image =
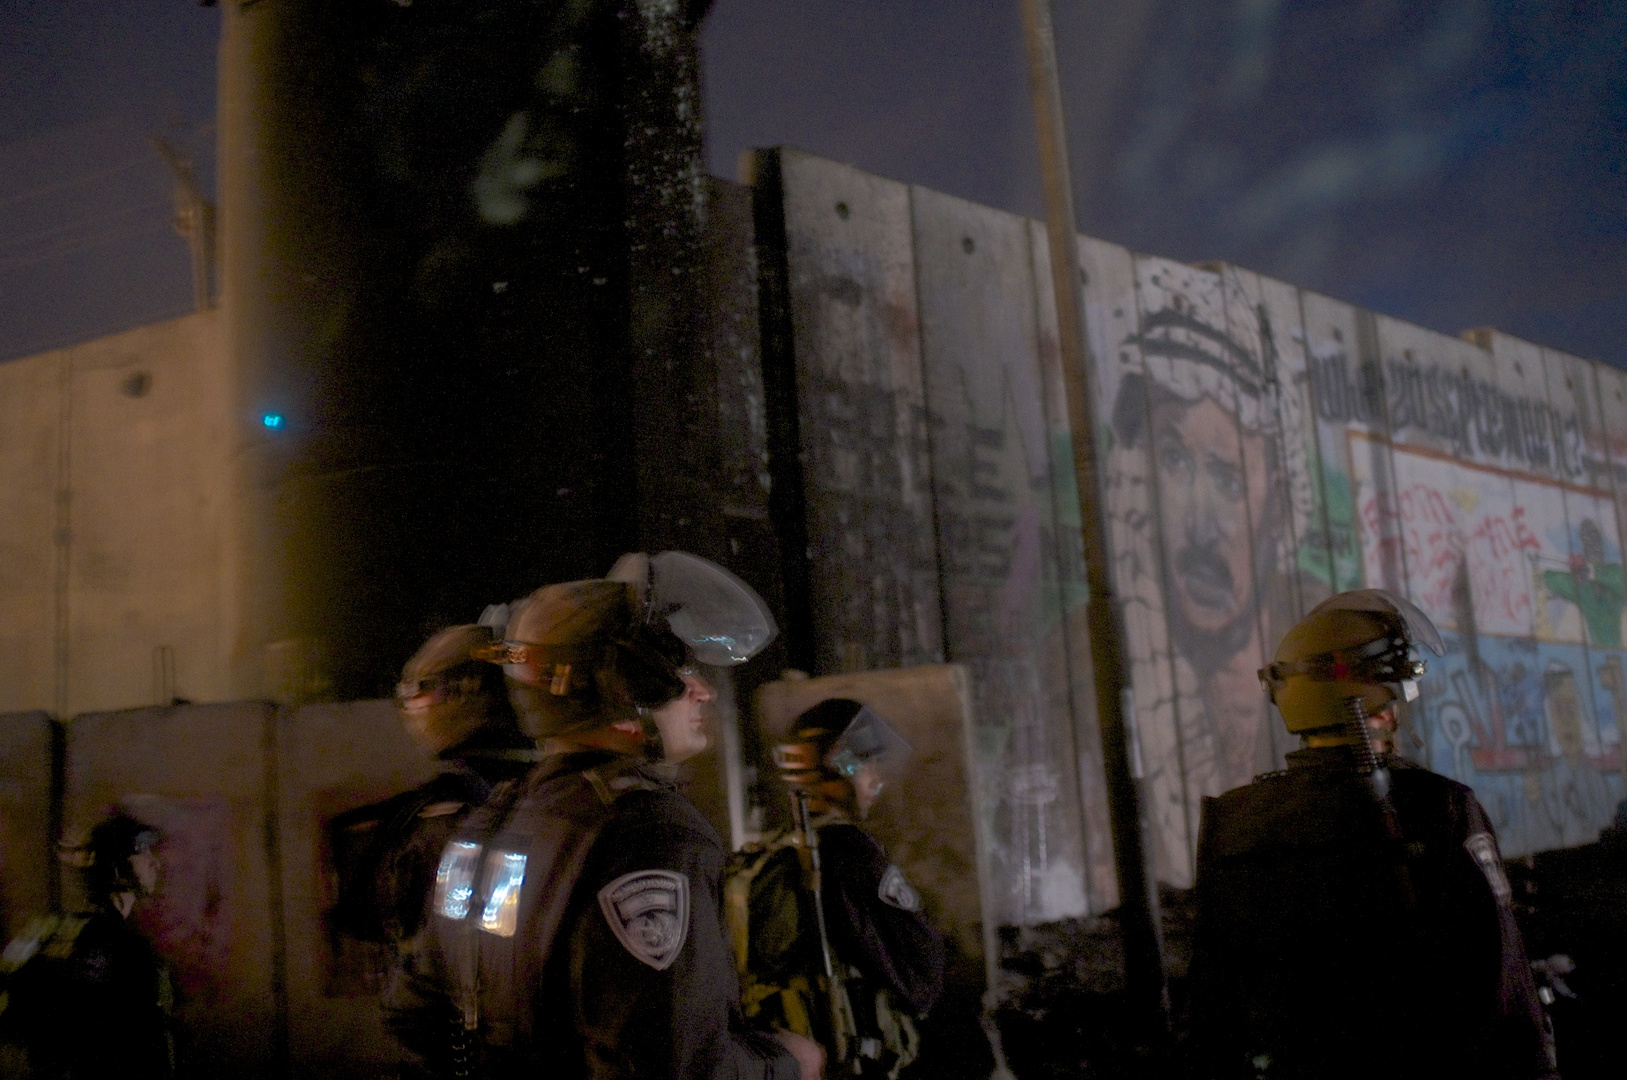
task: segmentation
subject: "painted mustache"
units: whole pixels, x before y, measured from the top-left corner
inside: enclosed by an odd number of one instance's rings
[[[1228,611],[1235,605],[1234,580],[1230,567],[1212,544],[1187,546],[1178,552],[1174,559],[1175,572],[1193,602],[1200,607]]]

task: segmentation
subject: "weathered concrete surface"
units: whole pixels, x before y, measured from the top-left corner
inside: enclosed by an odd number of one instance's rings
[[[937,662],[945,656],[935,532],[932,477],[908,186],[792,150],[778,151],[796,387],[812,615],[814,670],[822,674]]]
[[[0,365],[0,609],[7,613],[0,625],[0,709],[52,708],[54,691],[53,632],[55,613],[53,578],[59,553],[53,541],[57,504],[62,354],[54,353]]]
[[[208,700],[226,696],[221,668],[222,536],[227,479],[224,446],[224,389],[214,313],[207,311],[0,366],[0,612],[0,710],[49,709],[58,715],[151,704],[177,697]]]
[[[25,927],[30,919],[48,912],[55,869],[54,847],[50,833],[52,804],[51,779],[52,739],[49,717],[41,712],[0,715],[0,935],[8,941]]]
[[[269,797],[276,778],[269,755],[274,712],[269,704],[234,703],[79,715],[67,725],[63,835],[77,841],[107,811],[118,806],[162,829],[160,890],[137,914],[174,970],[178,993],[177,1026],[184,1036],[179,1047],[193,1074],[253,1077],[279,1075],[285,1046],[283,952],[285,936],[278,863],[281,847]],[[70,904],[77,889],[65,888]]]
[[[310,1078],[386,1074],[398,1061],[395,1045],[383,1027],[377,1004],[379,962],[389,963],[393,956],[329,933],[324,916],[338,897],[325,827],[339,813],[374,802],[423,782],[436,772],[436,763],[409,739],[389,701],[313,705],[279,712],[276,722],[277,799],[285,923],[289,1062],[292,1075]]]

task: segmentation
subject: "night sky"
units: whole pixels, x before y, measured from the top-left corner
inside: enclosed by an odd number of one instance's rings
[[[1144,251],[1188,260],[1223,259],[1446,332],[1486,325],[1627,367],[1627,2],[1513,3],[1490,0],[1212,0],[1053,0],[1081,230]],[[171,227],[170,179],[147,139],[158,134],[189,153],[210,182],[218,11],[178,0],[88,3],[0,0],[0,358],[15,357],[178,315],[192,307],[187,247]],[[1041,206],[1017,0],[717,0],[702,37],[711,170],[732,179],[742,149],[784,143],[990,205],[1038,215]]]

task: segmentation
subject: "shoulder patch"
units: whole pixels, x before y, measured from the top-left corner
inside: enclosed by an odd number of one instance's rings
[[[603,887],[597,895],[601,909],[610,928],[618,940],[636,959],[658,971],[667,969],[677,957],[687,937],[689,910],[689,882],[684,874],[665,870],[644,870],[623,875]]]
[[[911,912],[919,912],[921,902],[919,893],[907,880],[902,870],[896,864],[888,866],[880,882],[878,889],[878,897],[884,902],[899,909]]]
[[[1482,831],[1471,834],[1464,842],[1464,847],[1473,858],[1487,881],[1498,904],[1509,904],[1512,896],[1512,890],[1500,859],[1494,839],[1489,833]]]

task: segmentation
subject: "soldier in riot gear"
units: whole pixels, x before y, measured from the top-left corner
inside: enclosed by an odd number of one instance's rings
[[[726,886],[727,909],[747,1016],[763,1024],[816,1037],[830,1054],[831,1075],[897,1078],[920,1052],[915,1020],[928,1012],[941,992],[945,965],[945,942],[925,917],[920,896],[877,841],[860,827],[891,774],[901,768],[910,748],[875,711],[853,700],[832,698],[796,718],[786,741],[774,748],[775,763],[792,796],[793,828],[737,855]]]
[[[759,597],[722,568],[683,552],[624,558],[607,578],[551,585],[535,592],[512,616],[500,656],[523,729],[540,743],[545,758],[523,780],[507,785],[464,823],[442,852],[430,901],[429,929],[411,992],[394,1000],[423,1030],[449,1032],[439,1045],[419,1044],[433,1069],[446,1075],[557,1075],[561,1077],[729,1077],[744,1080],[815,1080],[822,1062],[818,1047],[807,1039],[749,1031],[744,1025],[721,913],[722,842],[702,816],[673,786],[674,765],[707,747],[703,710],[715,695],[697,666],[741,664],[771,639],[774,625]]]
[[[1197,911],[1191,974],[1195,1074],[1207,1077],[1497,1077],[1518,1080],[1554,1077],[1553,1058],[1492,827],[1470,788],[1398,758],[1393,746],[1398,706],[1415,697],[1425,666],[1413,653],[1417,645],[1444,652],[1438,631],[1415,605],[1380,590],[1357,590],[1325,600],[1287,634],[1260,678],[1291,732],[1301,735],[1303,748],[1288,755],[1287,768],[1204,802],[1198,852]]]
[[[333,929],[361,940],[399,946],[421,928],[427,897],[442,848],[466,813],[485,802],[497,784],[523,776],[537,760],[536,745],[520,731],[500,670],[485,659],[499,639],[487,626],[473,624],[450,627],[433,635],[407,662],[396,690],[396,705],[408,734],[442,763],[442,772],[426,783],[384,801],[341,814],[328,825],[339,890],[330,918]]]
[[[7,947],[0,961],[0,1023],[7,1041],[21,1043],[26,1049],[32,1076],[44,1080],[113,1076],[157,1080],[174,1076],[174,1048],[171,1024],[173,997],[168,970],[146,937],[129,922],[134,908],[157,889],[159,831],[119,810],[96,824],[83,844],[64,850],[64,861],[79,871],[87,908],[76,913],[40,919]]]

